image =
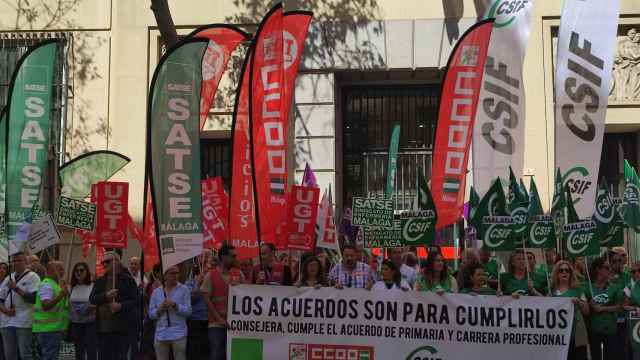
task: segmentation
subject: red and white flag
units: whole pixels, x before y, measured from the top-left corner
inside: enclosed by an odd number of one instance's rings
[[[333,210],[331,188],[330,188],[324,192],[317,217],[316,232],[317,239],[316,246],[322,248],[338,250],[338,244],[335,224]]]
[[[204,246],[206,248],[219,248],[224,243],[228,241],[228,217],[229,213],[228,209],[229,199],[223,187],[223,182],[221,177],[215,177],[202,180],[202,211]]]
[[[287,217],[288,220],[287,225],[286,248],[305,251],[313,251],[315,247],[315,225],[317,218],[319,194],[319,188],[293,185],[289,195]]]

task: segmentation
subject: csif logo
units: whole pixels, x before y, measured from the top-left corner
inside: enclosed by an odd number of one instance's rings
[[[593,183],[590,178],[589,171],[585,167],[577,166],[570,169],[566,172],[562,178],[562,185],[568,187],[571,193],[573,200],[574,205],[578,203],[581,199],[584,194],[588,189],[592,187]]]
[[[639,203],[640,189],[638,189],[637,185],[629,181],[626,185],[624,193],[624,199],[627,204],[637,206]]]
[[[572,232],[571,232],[567,240],[567,249],[570,253],[574,255],[578,255],[584,252],[589,246],[590,242],[593,238],[594,233],[589,231],[577,230]]]
[[[609,301],[609,295],[605,293],[601,293],[603,294],[599,294],[593,297],[593,301],[598,304],[603,305],[607,304]]]
[[[632,332],[632,338],[634,342],[639,343],[640,343],[640,321],[637,321],[633,327]]]
[[[553,229],[553,224],[549,222],[534,222],[530,230],[529,234],[529,238],[531,242],[534,246],[540,246],[544,244],[549,236],[550,236]]]
[[[501,224],[492,224],[487,230],[485,237],[485,245],[489,248],[498,248],[510,237],[512,230],[511,226],[505,226]]]
[[[406,360],[443,360],[443,358],[435,355],[437,351],[434,347],[430,346],[422,346],[412,351],[406,358]]]
[[[597,197],[596,208],[594,214],[597,221],[604,224],[608,224],[612,221],[614,214],[615,208],[615,204],[613,199],[605,189],[599,189],[597,193]]]
[[[428,219],[422,218],[411,218],[403,225],[403,238],[408,242],[414,242],[422,238],[424,234],[429,230],[431,223]]]
[[[514,220],[514,232],[519,235],[525,232],[527,226],[528,214],[528,210],[525,206],[520,206],[512,211],[511,215]]]
[[[498,28],[507,27],[513,24],[520,12],[528,7],[531,2],[528,0],[495,0],[488,12],[487,18],[495,18],[494,27]]]

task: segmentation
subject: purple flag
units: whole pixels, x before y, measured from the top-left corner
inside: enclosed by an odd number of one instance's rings
[[[302,185],[308,187],[318,187],[317,181],[315,175],[313,171],[310,167],[308,163],[306,163],[302,181]]]

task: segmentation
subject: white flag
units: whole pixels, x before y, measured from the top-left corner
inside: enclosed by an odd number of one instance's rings
[[[338,245],[333,214],[333,206],[332,201],[331,190],[330,188],[324,192],[321,202],[317,217],[316,230],[317,238],[316,247],[336,250],[338,249]]]
[[[561,19],[557,50],[557,72],[555,80],[556,99],[555,116],[555,164],[563,173],[563,184],[569,186],[578,216],[583,219],[590,218],[593,214],[604,131],[609,89],[616,44],[619,13],[619,0],[565,0]]]
[[[473,186],[481,195],[489,189],[492,180],[497,176],[506,177],[510,165],[516,176],[521,177],[524,159],[524,137],[525,103],[522,68],[529,36],[530,18],[534,0],[513,1],[495,0],[489,8],[485,18],[496,18],[489,46],[474,128],[473,139]]]

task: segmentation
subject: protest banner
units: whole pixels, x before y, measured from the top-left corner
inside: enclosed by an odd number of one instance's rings
[[[287,216],[288,220],[286,230],[286,242],[284,245],[290,249],[306,251],[312,251],[315,247],[315,238],[316,240],[315,227],[317,218],[319,194],[319,188],[315,187],[300,186],[294,185],[289,195]]]
[[[35,254],[47,248],[60,242],[61,237],[51,215],[48,214],[32,224],[26,244],[29,254]]]
[[[66,226],[71,228],[89,231],[93,231],[95,226],[96,205],[91,203],[63,196],[61,196],[58,205],[56,219],[56,223],[59,225]]]
[[[393,204],[393,200],[389,199],[379,199],[358,197],[354,197],[353,200],[352,213],[352,225],[359,226],[380,226],[390,228],[392,225],[394,211]]]
[[[128,197],[128,183],[122,182],[100,182],[95,186],[96,192],[97,211],[96,214],[96,231],[97,245],[106,248],[127,248],[127,242]]]
[[[386,248],[412,246],[427,246],[433,244],[435,240],[435,231],[436,219],[435,212],[431,210],[416,210],[403,213],[395,217],[391,228],[373,227],[364,227],[364,243],[366,248]]]
[[[311,289],[306,288],[239,285],[230,288],[228,311],[227,351],[231,360],[334,359],[411,359],[517,359],[558,360],[566,358],[571,338],[574,306],[569,298],[522,297],[518,301],[508,297],[457,295],[440,296],[433,293],[381,291],[377,292],[360,289],[339,290],[332,288]]]
[[[629,327],[628,325],[629,333],[629,338],[632,349],[634,354],[640,350],[640,314],[637,310],[629,313]]]

